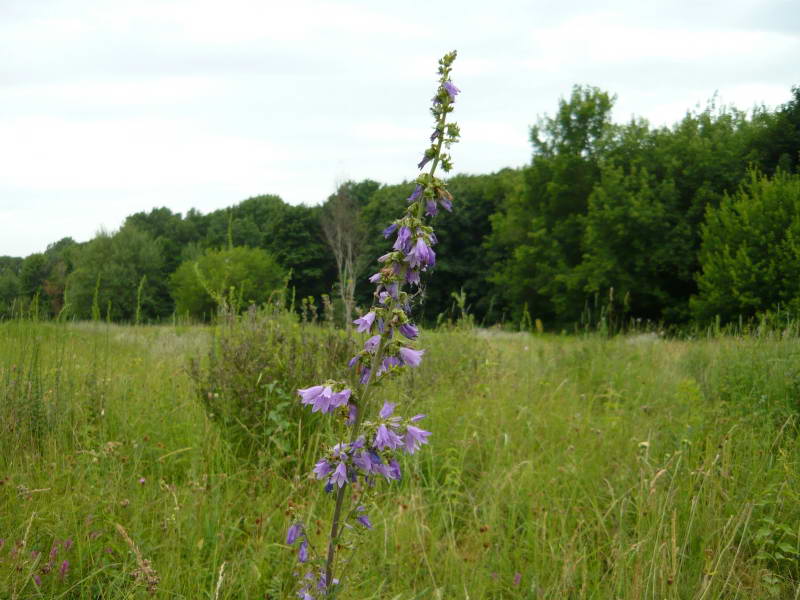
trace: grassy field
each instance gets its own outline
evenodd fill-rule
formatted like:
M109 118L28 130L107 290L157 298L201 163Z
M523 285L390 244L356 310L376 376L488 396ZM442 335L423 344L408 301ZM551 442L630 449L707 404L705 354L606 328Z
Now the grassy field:
M434 432L429 445L405 462L403 481L384 487L369 511L376 529L361 537L349 563L340 600L607 598L800 598L800 479L797 413L800 406L800 340L773 335L677 341L654 337L556 337L455 330L422 333L427 356L420 370L381 391L385 399L405 403L404 411L427 412L426 427ZM245 454L209 415L190 376L190 359L207 357L213 331L210 327L124 327L99 323L65 324L17 321L0 323L0 598L292 598L294 552L283 544L289 512L321 525L320 537L333 503L307 475L326 430L298 430L290 443L297 455L289 456L266 443L260 452Z

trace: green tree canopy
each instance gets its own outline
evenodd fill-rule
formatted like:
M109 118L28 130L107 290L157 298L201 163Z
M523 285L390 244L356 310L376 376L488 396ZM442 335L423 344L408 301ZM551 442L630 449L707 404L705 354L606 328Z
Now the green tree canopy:
M171 277L170 288L178 313L200 319L210 318L216 311L219 304L223 299L230 304L243 307L253 304L264 304L269 298L271 293L281 288L286 272L269 253L260 248L234 247L220 250L207 250L202 257L195 261L184 262Z

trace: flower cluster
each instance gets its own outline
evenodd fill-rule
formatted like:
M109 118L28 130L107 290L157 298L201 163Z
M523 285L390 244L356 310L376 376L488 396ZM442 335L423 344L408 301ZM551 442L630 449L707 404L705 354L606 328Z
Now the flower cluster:
M364 420L370 409L370 393L384 378L409 367L419 367L426 351L417 347L419 330L412 320L413 301L421 292L422 276L435 267L437 237L426 219L436 216L441 208L449 212L453 210L453 199L442 180L434 176L438 165L446 172L452 168L450 156L442 150L458 140L460 133L456 123L446 123L459 90L450 79L450 70L457 53L451 52L439 61L439 85L431 107L435 122L429 145L418 165L420 169L431 163L430 170L417 176L404 215L389 225L383 232L385 239L394 238L391 249L378 259L379 269L368 279L375 287L373 305L367 313L353 321L357 331L367 335L362 348L349 362L359 384L353 385L332 381L298 390L301 402L311 407L312 412L330 414L340 410L349 429L347 441L340 441L329 448L313 469L314 477L323 481L326 492L335 493L336 500L326 558L311 560L309 552L311 548L302 522L295 522L288 530L286 543L292 545L299 541L298 561L313 568L302 576L298 597L307 600L328 595L328 582L339 583L332 575L336 550L341 545L340 537L345 529L372 529L372 524L361 501L368 490L374 487L379 477L391 481L401 479L400 454L414 454L432 434L417 425L425 415L418 414L406 419L394 414L396 404L385 401L374 419ZM345 490L352 486L355 507L343 514Z

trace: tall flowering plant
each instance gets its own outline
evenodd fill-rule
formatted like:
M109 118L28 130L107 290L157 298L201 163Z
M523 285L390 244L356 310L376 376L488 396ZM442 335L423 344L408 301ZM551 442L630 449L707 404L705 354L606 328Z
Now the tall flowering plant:
M412 454L427 442L431 433L421 428L422 413L408 417L395 413L396 404L373 399L375 389L385 380L408 368L419 367L425 351L416 344L419 332L411 317L414 301L419 294L423 274L434 268L436 257L433 247L438 240L427 218L435 216L441 208L451 212L453 199L442 180L435 176L438 167L447 172L452 169L451 157L446 151L460 136L458 125L448 121L459 90L449 78L456 55L455 51L445 55L439 62L439 84L430 108L435 122L429 145L417 167L421 170L431 166L416 178L405 213L382 232L385 238L395 238L391 249L378 259L381 268L368 279L375 287L373 304L368 312L354 321L358 331L368 336L361 350L348 363L354 371L353 384L331 380L298 391L300 401L313 411L333 415L341 424L339 436L315 465L312 474L324 484L325 491L336 497L327 548L317 553L312 546L303 523L296 520L289 526L286 539L288 545L298 545L297 558L301 565L298 598L309 600L336 595L338 579L334 577L337 567L337 549L343 545L345 534L358 528L372 529L372 524L363 502L381 478L389 482L402 478L398 457L403 452Z

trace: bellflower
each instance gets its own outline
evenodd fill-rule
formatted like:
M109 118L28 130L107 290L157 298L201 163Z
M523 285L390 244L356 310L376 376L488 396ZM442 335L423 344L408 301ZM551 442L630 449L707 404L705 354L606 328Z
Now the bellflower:
M377 348L379 344L382 336L378 334L373 336L366 341L364 345L364 349L368 352L373 353Z
M416 350L409 348L405 347L401 347L399 351L400 357L404 364L414 367L418 367L421 363L422 357L425 351L423 350Z
M414 325L410 323L403 323L399 328L400 333L409 339L413 340L417 338L419 334L418 328Z
M449 94L451 101L455 101L455 96L460 93L460 89L455 86L451 81L446 81L443 85L445 91Z
M427 439L430 435L430 432L421 429L411 425L408 425L404 437L405 448L408 453L413 454L422 445L427 443Z
M446 120L459 89L450 80L451 67L456 55L453 51L439 61L439 82L431 111L436 121L428 147L418 165L419 170L432 162L430 170L417 176L404 215L387 226L382 233L387 240L396 235L390 251L379 257L380 269L368 278L374 286L373 305L369 311L353 321L358 333L367 333L363 348L348 361L361 385L348 387L342 382L332 380L297 391L302 403L311 407L312 412L337 413L337 427L347 427L350 433L338 439L346 440L332 446L313 467L315 477L324 482L325 492L334 492L335 504L326 553L320 553L319 566L306 573L297 596L303 600L327 598L332 594L325 582L339 582L333 576L337 552L349 546L340 540L353 521L368 529L374 527L363 507L358 504L376 483L377 475L383 475L388 481L399 480L402 475L397 456L401 451L412 455L426 444L431 433L415 425L424 415L416 415L410 419L395 415L397 404L385 401L373 420L364 420L376 404L370 395L376 385L381 385L383 374L420 366L425 350L404 346L404 340L416 340L419 336L419 328L409 321L412 310L411 303L421 291L406 291L405 285L421 287L421 273L435 267L436 254L432 248L438 241L426 218L438 215L439 206L448 211L452 209L452 199L443 180L436 176L437 166L448 172L452 167L451 156L445 152L459 137L458 125ZM286 539L288 545L301 541L297 558L302 563L309 561L309 540L301 522L295 522L288 529ZM353 513L345 507L354 501L357 507ZM404 338L394 338L395 328Z
M286 540L286 544L293 545L298 538L302 532L302 523L295 523L288 529Z
M395 449L403 445L403 441L402 437L398 435L384 424L382 424L377 428L374 445L377 449L382 450L387 448L391 449Z
M365 315L353 321L353 324L357 325L357 332L366 332L370 330L374 321L376 316L375 312L371 311Z

